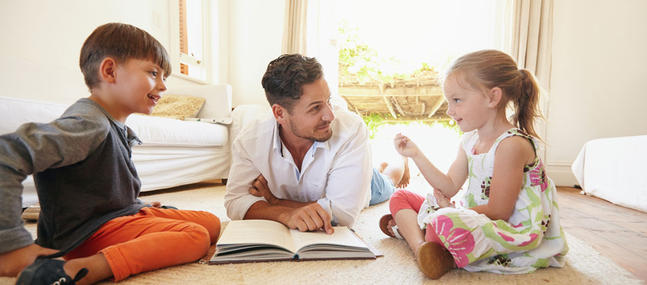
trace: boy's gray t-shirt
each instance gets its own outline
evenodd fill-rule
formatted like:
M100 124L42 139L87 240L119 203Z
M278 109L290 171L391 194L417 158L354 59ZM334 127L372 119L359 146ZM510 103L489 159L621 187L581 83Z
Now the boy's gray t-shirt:
M122 123L115 120L101 107L92 100L85 98L79 100L65 111L61 117L50 123L27 123L18 128L16 132L0 136L0 254L26 246L33 242L30 234L24 229L21 217L21 206L22 182L28 174L33 174L41 206L41 213L38 223L38 235L36 243L42 246L67 252L79 245L95 232L101 225L114 218L137 213L144 206L137 198L140 191L140 181L131 158L131 145L139 141L132 131Z

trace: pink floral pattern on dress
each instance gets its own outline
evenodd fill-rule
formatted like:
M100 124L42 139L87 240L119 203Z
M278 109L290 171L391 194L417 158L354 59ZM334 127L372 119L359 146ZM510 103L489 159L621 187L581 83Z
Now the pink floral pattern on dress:
M537 234L533 233L530 234L530 239L527 241L520 244L519 247L523 247L533 242L538 236Z
M474 249L474 238L470 231L458 227L454 228L453 225L453 221L448 217L444 215L439 215L437 218L432 220L432 226L438 236L443 236L445 241L445 246L452 255L457 266L461 268L467 266L470 262L467 255Z
M459 204L464 206L457 209L431 213L419 212L418 220L426 229L425 240L437 242L445 247L452 255L457 266L471 271L486 271L500 273L527 273L543 267L554 266L560 267L564 265L563 255L569 250L559 222L559 209L554 198L556 197L555 186L546 173L545 166L539 157L535 157L533 162L523 166L523 184L515 205L515 210L508 220L493 220L468 208L488 204L491 187L489 181L492 177L497 146L503 140L512 136L518 136L528 139L537 153L537 141L532 137L525 134L518 129L511 129L496 140L488 153L475 155L471 151L479 140L478 132L466 133L462 143L462 147L467 157L469 186L465 190Z
M498 235L502 237L505 241L511 242L515 239L507 235L500 232L497 232Z
M529 177L531 182L531 186L540 186L541 192L544 192L548 187L548 183L544 169L543 162L539 161L538 165L529 172Z

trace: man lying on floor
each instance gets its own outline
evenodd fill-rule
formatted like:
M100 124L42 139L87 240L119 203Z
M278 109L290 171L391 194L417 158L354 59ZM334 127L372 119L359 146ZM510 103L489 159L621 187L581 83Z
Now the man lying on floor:
M266 219L280 222L290 228L305 231L324 230L331 234L333 225L352 226L363 208L389 199L394 190L394 185L407 184L409 175L405 160L388 166L382 165L381 172L371 167L371 154L368 142L368 131L360 117L341 108L333 108L330 102L330 92L319 62L315 59L296 54L283 55L269 63L267 70L262 80L267 99L272 108L273 118L247 128L235 139L232 149L232 163L225 196L225 204L228 215L232 220L249 219Z

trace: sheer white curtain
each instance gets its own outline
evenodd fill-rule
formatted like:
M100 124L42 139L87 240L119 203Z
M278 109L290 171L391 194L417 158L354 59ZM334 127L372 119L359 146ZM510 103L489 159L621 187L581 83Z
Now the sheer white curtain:
M491 34L493 48L498 48L510 54L517 62L520 68L525 68L534 73L542 89L542 97L540 101L540 108L546 118L548 114L548 102L550 87L550 77L551 65L553 0L490 0L492 4L485 13L493 16ZM338 55L336 38L337 18L335 10L344 8L343 2L328 0L286 0L286 14L283 41L283 53L298 53L317 58L323 64L325 76L333 94L333 101L339 101L345 105L345 101L338 95ZM540 136L545 137L545 122L539 121L537 127ZM402 53L408 52L404 46ZM392 5L399 5L396 1ZM468 1L463 5L470 5Z
M510 53L517 62L519 67L527 69L534 73L540 84L546 91L550 91L550 77L552 54L552 34L553 0L518 0L513 2L514 6L513 11L514 22Z
M307 50L307 46L306 42L308 33L307 32L307 8L309 0L286 0L285 11L284 30L282 48L282 54L298 53L305 54Z
M524 68L530 71L534 74L541 89L540 95L539 108L545 119L536 121L535 127L538 134L544 139L546 138L546 124L549 114L550 84L551 73L552 55L553 13L553 0L515 0L507 3L506 9L511 12L512 20L509 30L506 51L515 59L520 69ZM545 150L543 147L540 151L540 156L545 160Z
M282 52L284 54L297 53L311 57L315 57L322 65L324 72L324 76L329 86L332 96L331 100L335 105L346 107L346 101L338 95L338 56L336 36L337 19L335 13L335 9L336 1L304 0L286 0L286 8Z

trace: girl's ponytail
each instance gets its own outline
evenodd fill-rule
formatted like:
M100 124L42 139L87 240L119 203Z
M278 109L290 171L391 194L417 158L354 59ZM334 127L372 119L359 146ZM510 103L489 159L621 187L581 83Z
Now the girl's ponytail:
M538 107L539 99L539 88L532 74L527 69L520 69L519 74L520 78L519 82L520 88L517 98L512 98L516 111L514 117L514 122L522 131L531 136L539 138L534 129L534 121L536 117L541 117Z

